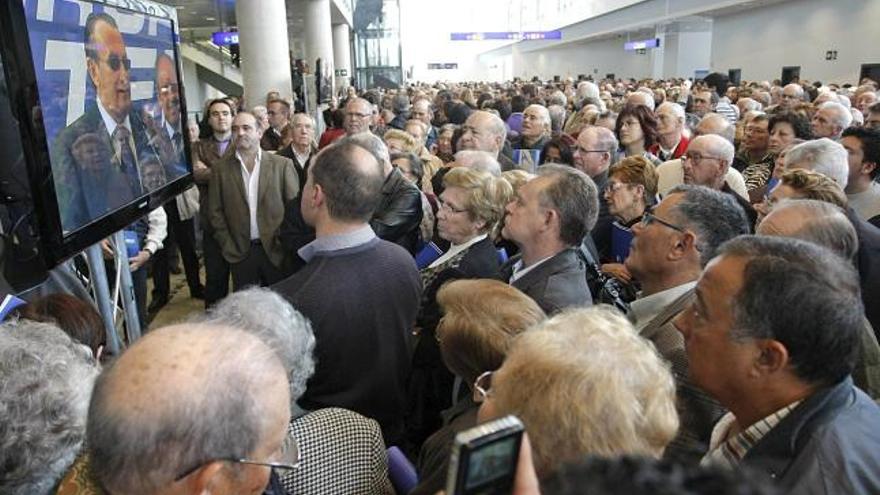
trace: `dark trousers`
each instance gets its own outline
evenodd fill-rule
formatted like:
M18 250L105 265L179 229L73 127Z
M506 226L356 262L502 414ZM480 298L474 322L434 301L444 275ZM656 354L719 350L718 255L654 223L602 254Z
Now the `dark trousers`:
M213 230L207 226L203 231L203 256L206 274L205 291L205 303L206 309L218 301L224 298L229 292L229 285L230 267L228 262L224 258L219 243L213 238Z
M260 241L256 240L252 242L247 256L243 261L231 265L232 276L233 280L233 290L237 291L252 285L267 286L280 281L284 278L284 274L282 270L274 265L269 259Z
M154 285L152 300L168 300L170 288L169 271L171 253L177 245L179 249L191 297L202 294L204 290L199 277L199 269L198 258L195 248L195 233L192 219L181 220L175 201L171 201L164 206L167 215L169 228L163 249L159 250L152 259L153 263L152 273Z

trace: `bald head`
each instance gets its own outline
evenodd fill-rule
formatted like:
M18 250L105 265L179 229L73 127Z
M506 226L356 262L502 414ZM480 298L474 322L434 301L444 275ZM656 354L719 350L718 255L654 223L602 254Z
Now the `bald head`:
M362 98L357 97L348 100L344 110L345 114L343 126L347 135L352 135L370 131L373 115L373 110L370 102Z
M852 259L858 250L858 238L854 227L840 207L823 201L806 199L789 199L778 203L757 227L756 233L760 235L777 236L801 239L830 249L846 259Z
M462 127L463 133L459 141L459 145L460 149L486 151L491 153L497 156L503 146L504 141L506 137L506 127L503 121L496 115L492 113L484 111L476 111L469 116Z
M210 459L253 457L283 440L289 415L289 389L285 370L275 353L254 336L232 328L207 325L186 324L159 329L151 332L132 346L96 382L89 413L87 432L95 473L110 493L140 494L162 491L176 482L177 478L189 470L197 470Z
M722 115L715 113L708 113L699 122L694 131L694 136L709 135L717 135L722 137L732 143L733 143L735 135L735 127Z

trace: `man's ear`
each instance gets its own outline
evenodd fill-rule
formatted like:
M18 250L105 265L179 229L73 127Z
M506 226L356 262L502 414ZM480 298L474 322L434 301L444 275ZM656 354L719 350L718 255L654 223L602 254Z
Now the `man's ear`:
M97 79L98 63L96 60L87 57L87 72L92 83L94 84Z
M877 167L877 164L874 162L863 162L861 167L861 171L860 172L865 175L871 175Z
M694 232L687 231L678 238L668 256L672 260L677 260L683 258L692 250L696 253L696 238Z
M197 493L201 495L210 495L216 490L224 485L222 470L224 466L221 461L213 461L201 467L193 474L183 481L187 486L186 493Z
M758 358L754 364L754 369L757 374L764 376L779 372L788 366L790 362L790 357L786 348L783 344L776 340L770 339L760 339L755 342L760 352Z

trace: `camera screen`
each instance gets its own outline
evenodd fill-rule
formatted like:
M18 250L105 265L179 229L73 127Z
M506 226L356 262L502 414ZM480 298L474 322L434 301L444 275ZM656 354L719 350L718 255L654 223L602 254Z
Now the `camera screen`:
M517 447L520 437L517 435L504 437L495 442L479 447L471 452L468 461L468 473L465 485L467 490L484 485L490 482L510 476L515 472Z

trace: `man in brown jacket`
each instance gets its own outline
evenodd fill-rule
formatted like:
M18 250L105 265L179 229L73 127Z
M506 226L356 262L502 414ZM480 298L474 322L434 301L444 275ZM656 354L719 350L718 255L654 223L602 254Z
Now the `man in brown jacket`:
M299 182L292 160L263 152L260 147L260 137L255 117L248 112L241 112L233 118L232 131L235 143L235 154L220 161L212 170L209 192L209 218L214 231L214 238L219 245L224 259L230 264L234 291L249 285L271 285L284 277L285 257L278 234L287 203L296 198L299 191Z

